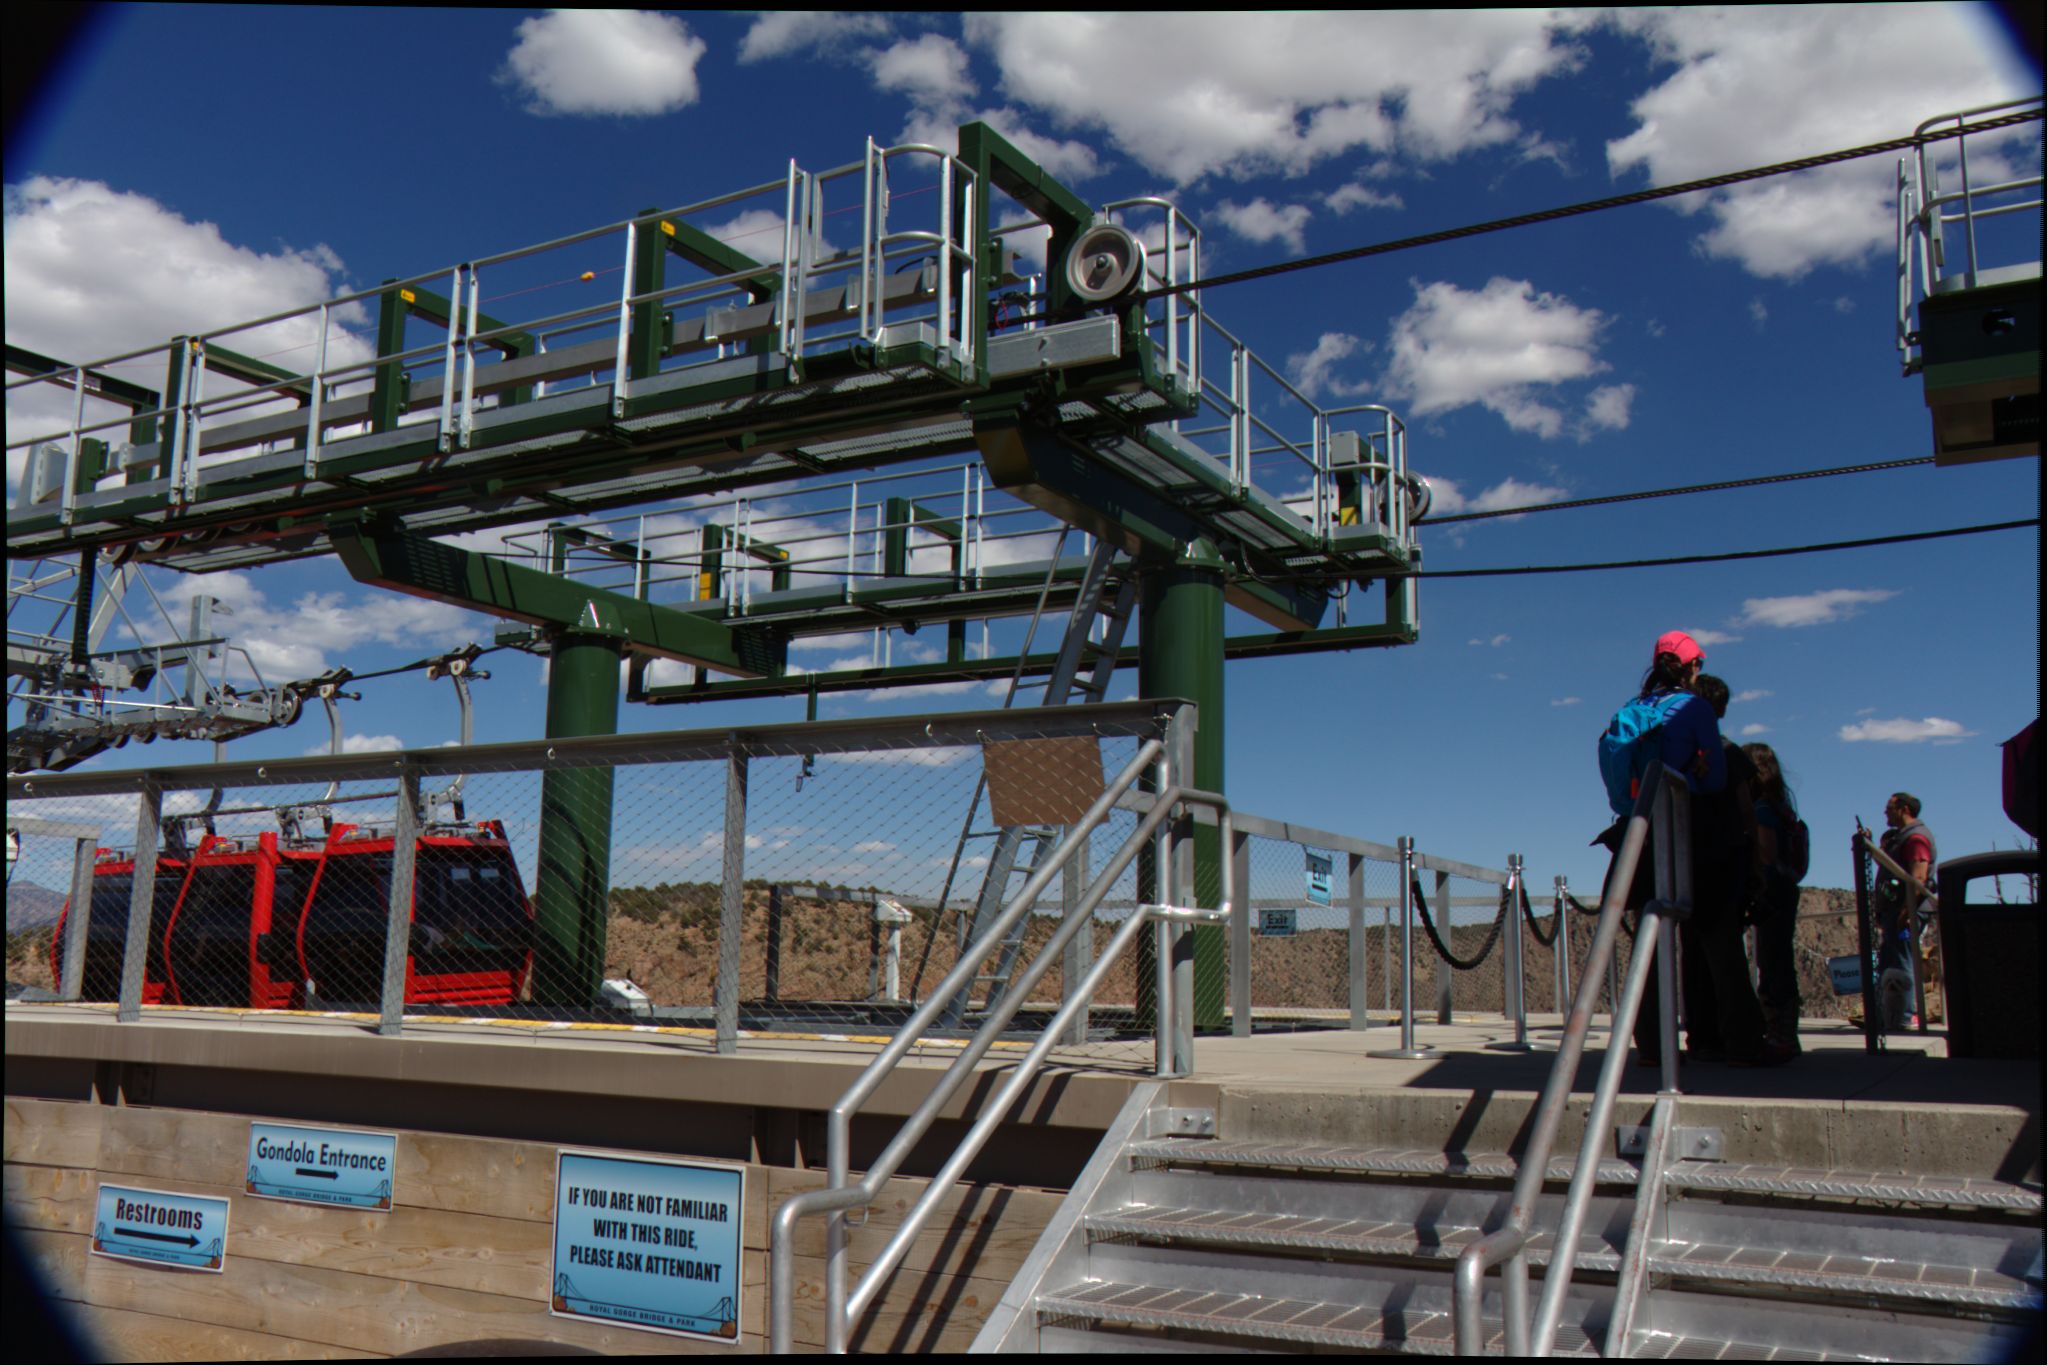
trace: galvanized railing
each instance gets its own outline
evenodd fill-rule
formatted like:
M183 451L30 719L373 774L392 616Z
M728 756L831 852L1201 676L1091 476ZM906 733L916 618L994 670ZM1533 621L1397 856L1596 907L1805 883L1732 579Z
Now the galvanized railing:
M1679 1081L1674 972L1674 921L1689 915L1692 883L1689 793L1682 775L1659 764L1652 768L1627 823L1623 843L1606 881L1592 954L1568 1016L1559 1053L1543 1092L1518 1167L1506 1223L1465 1248L1458 1258L1453 1296L1458 1353L1480 1355L1486 1341L1480 1309L1487 1270L1501 1267L1505 1353L1510 1356L1551 1355L1627 1054L1628 1041L1653 964L1659 974L1661 1086L1610 1326L1607 1351L1625 1336L1643 1285L1638 1251L1650 1233L1645 1212L1661 1200L1662 1165ZM1548 1178L1552 1148L1575 1083L1605 965L1612 957L1639 861L1652 838L1655 857L1655 897L1643 906L1632 957L1557 1228L1538 1306L1530 1313L1528 1248L1538 1198Z
M1215 812L1226 846L1231 838L1229 804L1219 795L1183 786L1176 775L1191 770L1191 729L1183 713L1164 738L1149 740L1011 899L982 941L999 942L1028 914L1036 897L1150 767L1156 792L1149 808L1030 964L988 1008L986 1021L857 1183L849 1172L852 1118L973 979L979 958L964 956L835 1105L828 1116L828 1188L795 1196L776 1211L770 1241L770 1347L780 1354L793 1344L795 1229L804 1216L828 1215L824 1346L832 1353L845 1352L854 1320L869 1309L923 1227L1037 1075L1047 1054L1085 1011L1104 978L1148 924L1156 931L1156 1074L1165 1078L1191 1070L1191 957L1179 951L1181 934L1192 923L1230 921L1238 897L1230 859L1223 860L1221 906L1208 910L1172 905L1177 888L1191 888L1191 840L1175 817L1198 805ZM1137 906L1077 985L1069 984L1064 1003L1027 1054L1015 1066L858 1283L849 1288L846 1214L870 1204L974 1073L985 1054L1073 938L1088 926L1109 889L1148 843L1154 847L1158 902Z

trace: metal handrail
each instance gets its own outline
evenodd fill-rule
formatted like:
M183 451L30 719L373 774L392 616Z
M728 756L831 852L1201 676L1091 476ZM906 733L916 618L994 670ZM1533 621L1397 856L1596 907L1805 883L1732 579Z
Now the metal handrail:
M1506 1223L1465 1248L1458 1258L1453 1295L1458 1354L1482 1354L1484 1340L1480 1312L1485 1274L1493 1266L1502 1266L1506 1353L1511 1356L1551 1353L1604 1138L1618 1091L1631 1033L1652 964L1659 970L1663 1094L1677 1094L1676 1028L1670 917L1688 913L1691 884L1688 793L1682 774L1657 763L1642 785L1604 891L1598 928L1518 1169ZM1652 824L1657 832L1656 896L1644 907L1622 996L1613 1006L1612 1031L1553 1246L1538 1312L1530 1319L1528 1250L1536 1204L1549 1173L1550 1154L1574 1084L1608 961L1612 958L1623 914Z
M1094 911L1149 839L1162 838L1166 819L1192 804L1216 810L1227 848L1230 832L1228 803L1220 795L1172 784L1163 741L1148 741L1132 763L1011 901L983 941L994 942L1028 911L1052 872L1069 858L1147 763L1158 762L1161 790L1157 800L1029 966L992 1007L981 1028L858 1183L847 1184L851 1118L979 968L977 959L966 955L833 1108L828 1118L828 1188L795 1196L775 1212L770 1253L770 1345L779 1354L793 1346L794 1230L802 1217L830 1213L826 1281L826 1350L844 1353L852 1319L869 1308L927 1221L1037 1074L1047 1054L1089 1004L1111 968L1148 923L1162 935L1155 1014L1159 1033L1161 1074L1176 1074L1178 1002L1173 984L1171 936L1187 922L1228 920L1237 895L1230 858L1222 859L1222 907L1213 911L1152 904L1137 907L1006 1080L856 1286L847 1293L844 1213L871 1204L917 1142L921 1140L1067 944L1092 918ZM1160 891L1166 890L1171 858L1158 858Z
M1937 892L1925 883L1921 882L1882 849L1876 841L1870 837L1870 831L1863 829L1857 831L1856 837L1877 864L1918 892L1925 902L1930 903L1935 912L1939 910L1939 900Z

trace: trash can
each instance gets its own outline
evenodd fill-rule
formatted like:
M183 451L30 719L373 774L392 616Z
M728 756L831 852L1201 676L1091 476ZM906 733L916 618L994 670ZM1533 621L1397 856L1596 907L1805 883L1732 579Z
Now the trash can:
M1968 855L1943 862L1938 868L1939 930L1946 985L1948 1052L1951 1057L2039 1058L2041 1015L2039 991L2040 925L2036 886L2040 858L2036 849ZM1990 878L2003 876L2001 903Z

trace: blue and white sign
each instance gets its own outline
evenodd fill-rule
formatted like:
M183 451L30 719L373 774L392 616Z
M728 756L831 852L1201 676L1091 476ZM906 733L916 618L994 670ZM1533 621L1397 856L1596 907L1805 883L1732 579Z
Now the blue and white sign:
M1862 993L1864 976L1862 960L1859 953L1828 957L1827 967L1835 995L1858 996Z
M1297 909L1293 907L1267 908L1258 909L1258 931L1261 936L1276 937L1294 936L1297 931Z
M740 1291L744 1168L561 1151L557 1167L551 1307L555 1314L726 1342L739 1341Z
M1306 898L1312 904L1325 907L1331 905L1331 881L1334 856L1311 849L1304 849Z
M96 1255L217 1272L223 1269L229 1210L228 1199L150 1190L102 1183L98 1188L90 1251Z
M295 1127L257 1122L251 1124L245 1186L247 1193L258 1197L377 1210L391 1209L396 1147L396 1135Z

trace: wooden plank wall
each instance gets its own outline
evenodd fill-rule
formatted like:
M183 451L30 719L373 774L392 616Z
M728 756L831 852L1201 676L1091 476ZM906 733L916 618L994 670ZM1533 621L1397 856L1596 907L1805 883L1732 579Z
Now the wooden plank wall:
M733 1347L552 1317L547 1305L556 1149L549 1145L418 1132L399 1133L393 1210L384 1213L287 1203L247 1196L240 1186L251 1116L12 1098L5 1100L4 1212L45 1283L112 1360L284 1359L377 1356L460 1346L530 1354L535 1341L606 1353L728 1352ZM854 1337L862 1351L959 1351L967 1347L1061 1202L1055 1191L967 1185L953 1192ZM220 1275L136 1264L86 1253L96 1187L102 1178L225 1198L231 1201L226 1267ZM823 1173L753 1165L747 1168L740 1350L765 1349L767 1228L772 1211L794 1194L823 1186ZM822 1346L823 1225L810 1222L801 1232L794 1324L800 1346ZM855 1276L865 1269L925 1187L922 1180L894 1180L850 1240Z

